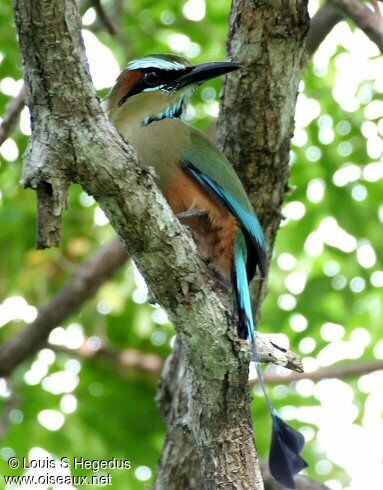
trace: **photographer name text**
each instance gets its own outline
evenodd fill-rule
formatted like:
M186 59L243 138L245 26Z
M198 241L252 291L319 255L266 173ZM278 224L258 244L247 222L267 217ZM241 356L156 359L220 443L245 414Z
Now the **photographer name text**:
M60 468L64 469L66 468L87 470L91 470L94 472L101 470L128 470L131 468L131 464L129 460L118 459L113 457L113 458L106 460L87 459L83 457L66 457L64 456L57 460L52 458L36 459L28 459L24 457L20 458L12 457L8 459L8 466L12 469L16 469L20 468L25 469L51 469Z

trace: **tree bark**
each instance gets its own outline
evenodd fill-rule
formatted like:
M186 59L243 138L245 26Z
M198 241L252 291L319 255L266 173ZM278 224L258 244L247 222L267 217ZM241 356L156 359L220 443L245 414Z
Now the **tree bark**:
M158 389L157 402L161 409L161 413L168 425L168 430L159 465L155 486L155 490L198 490L204 488L205 482L192 436L184 422L187 412L187 402L185 390L185 368L186 362L184 349L178 338L172 353L167 360L161 376ZM299 475L296 480L297 490L329 490L326 486L309 478ZM267 464L259 460L265 490L283 490L283 487L274 480L269 472ZM237 488L228 484L217 488ZM257 488L254 481L252 488Z
M245 64L238 76L225 78L218 129L219 144L238 172L251 198L264 229L270 257L281 216L281 210L289 173L289 144L294 128L294 117L296 98L304 60L304 41L308 26L307 1L290 1L266 2L261 0L234 0L231 11L227 44L228 59ZM155 488L159 490L187 488L194 489L201 488L206 484L199 465L191 446L193 441L187 431L181 429L185 413L185 360L180 343L177 343L169 363L174 368L165 370L162 378L158 400L168 424L168 432L159 466ZM256 456L246 438L239 443L238 452L249 467L256 469L251 480L247 478L248 473L244 473L239 480L220 482L217 488L263 489L258 464L255 468L252 462ZM265 291L264 282L258 281L254 289L254 317L259 318L261 304ZM234 418L231 434L242 438L237 422ZM243 420L250 415L247 407L241 407ZM177 371L177 380L172 374Z
M202 471L204 488L263 488L254 445L247 386L249 354L246 343L239 340L235 334L228 295L212 276L198 255L190 235L176 219L156 186L151 170L141 166L133 149L116 132L105 116L95 96L86 62L76 1L72 0L14 0L15 15L29 96L28 103L32 117L32 137L25 164L24 184L37 190L39 218L38 243L40 248L60 243L60 216L66 205L66 192L70 182L77 182L96 199L112 223L158 301L167 311L185 348L185 369L184 390L188 411L183 423L191 435Z
M304 61L304 43L309 24L306 1L302 0L269 2L246 0L234 0L230 17L227 45L227 58L243 63L244 67L236 78L232 77L226 79L224 83L218 123L218 142L237 171L251 198L264 230L270 256L281 218L281 208L285 193L288 189L290 139L294 131L294 115L299 82ZM259 282L255 298L255 316L259 316L262 294Z

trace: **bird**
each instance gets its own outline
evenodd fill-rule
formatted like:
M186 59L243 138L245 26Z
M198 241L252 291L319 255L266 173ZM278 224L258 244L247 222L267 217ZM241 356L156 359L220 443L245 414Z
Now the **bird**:
M294 476L307 465L300 455L304 442L303 436L280 418L269 399L257 359L249 283L257 275L265 277L268 262L265 240L262 228L244 188L235 170L223 153L199 131L185 122L184 118L188 102L193 92L204 82L240 69L241 64L233 62L211 62L195 65L178 54L151 54L130 61L120 75L104 102L107 115L118 131L135 149L140 159L146 166L154 168L158 185L174 213L185 226L189 227L201 256L211 267L218 278L233 294L237 320L237 330L239 337L250 342L261 386L264 392L272 418L273 430L269 461L271 472L275 479L288 488L295 488Z

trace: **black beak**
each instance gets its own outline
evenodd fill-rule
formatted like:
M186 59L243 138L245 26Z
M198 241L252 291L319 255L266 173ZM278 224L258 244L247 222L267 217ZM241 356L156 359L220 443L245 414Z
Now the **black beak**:
M237 63L227 62L212 62L210 63L206 63L194 66L185 74L175 80L174 82L179 88L194 84L198 84L202 83L211 79L241 68L241 65Z

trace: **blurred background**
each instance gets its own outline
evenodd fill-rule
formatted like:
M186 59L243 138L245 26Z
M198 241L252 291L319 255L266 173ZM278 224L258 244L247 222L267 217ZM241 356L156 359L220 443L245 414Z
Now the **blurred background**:
M291 190L282 211L286 217L279 232L269 277L269 293L263 307L260 331L275 333L281 345L289 346L304 357L305 370L312 378L290 381L282 368L268 367L266 372L275 379L269 390L283 417L304 433L307 443L304 455L310 465L305 473L334 489L358 490L383 487L383 370L382 306L383 292L383 60L377 47L351 22L339 22L314 55L303 74L297 106L296 125L291 154ZM174 342L174 331L161 307L148 305L146 283L128 260L113 280L107 281L84 307L51 332L48 346L15 370L10 378L0 380L0 474L9 473L6 462L9 457L81 456L91 459L130 459L131 471L111 471L115 488L144 489L152 484L166 429L154 402L159 371ZM102 211L78 186L71 186L69 208L64 215L62 248L35 251L36 201L35 192L21 188L22 158L30 133L28 109L24 108L14 131L0 148L0 343L10 339L36 317L37 312L96 251L115 236ZM102 99L128 60L153 52L178 52L197 63L223 59L230 0L104 0L103 5L110 22L102 22L97 2L80 1L84 38L93 79ZM10 0L0 3L0 116L22 87L22 73ZM219 79L204 85L194 96L186 118L204 131L218 115ZM270 432L264 400L254 387L253 413L257 446L261 457L267 460ZM310 15L314 14L321 3L310 0ZM350 366L349 375L339 376L339 366ZM319 379L324 368L334 377ZM373 361L376 370L368 369Z

